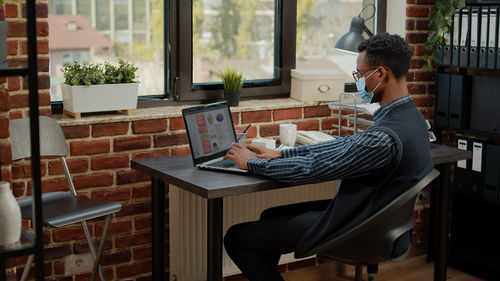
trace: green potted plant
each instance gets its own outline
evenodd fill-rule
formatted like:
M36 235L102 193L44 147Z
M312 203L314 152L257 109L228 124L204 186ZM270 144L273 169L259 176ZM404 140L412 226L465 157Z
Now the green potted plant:
M90 112L121 110L125 110L130 114L131 110L137 108L138 84L136 77L137 67L120 59L117 67L107 62L95 64L81 64L76 62L65 65L62 69L65 81L61 86L63 98L63 107L66 114L79 118L81 113Z
M242 88L244 84L245 80L243 73L236 70L228 66L225 70L220 72L220 74L224 89L224 97L228 103L229 106L238 106L240 98Z

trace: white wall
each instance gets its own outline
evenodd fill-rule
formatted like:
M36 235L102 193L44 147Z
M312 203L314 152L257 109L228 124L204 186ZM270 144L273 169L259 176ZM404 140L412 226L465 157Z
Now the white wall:
M405 38L406 14L406 1L402 0L387 0L387 11L386 28L388 33L393 34L397 34Z

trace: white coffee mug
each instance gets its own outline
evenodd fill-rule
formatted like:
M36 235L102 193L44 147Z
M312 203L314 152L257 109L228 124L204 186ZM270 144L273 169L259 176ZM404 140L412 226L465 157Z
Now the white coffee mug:
M294 124L280 124L280 141L283 145L292 147L295 145L296 137L297 126Z

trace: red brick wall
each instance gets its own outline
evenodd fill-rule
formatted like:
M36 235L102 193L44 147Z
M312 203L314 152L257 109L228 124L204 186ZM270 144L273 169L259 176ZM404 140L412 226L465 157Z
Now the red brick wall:
M151 243L150 184L148 176L129 169L131 159L190 153L181 117L169 118L124 122L62 126L70 149L70 155L67 160L78 192L82 195L119 201L123 204L122 210L113 218L103 260L105 272L109 279L148 280L151 272ZM0 157L2 180L11 180L14 194L19 197L31 194L29 162L11 162L8 128L8 120L27 116L27 83L23 77L0 78ZM408 75L409 91L425 117L432 120L434 99L434 72L419 70L423 62L422 55L426 54L423 44L428 33L427 26L429 13L435 0L407 0L406 38L410 43L415 55ZM338 121L326 105L301 108L281 109L234 113L233 118L237 128L244 128L248 124L252 124L248 134L249 139L259 137L278 137L280 123L294 122L303 130L323 130L336 135ZM88 280L89 274L64 277L64 257L68 255L89 252L80 225L74 225L69 227L46 231L46 276L52 280ZM38 13L38 35L40 103L41 114L50 115L49 78L48 74L47 1L37 1ZM24 36L25 19L22 4L7 4L0 12L0 18L4 14L9 23L8 52L10 61L26 61L26 40ZM42 191L53 191L67 188L59 162L55 159L44 159L42 166ZM420 221L415 229L414 243L425 242L425 207L419 206L415 212ZM308 260L284 266L280 270L290 270L301 267L314 265L316 261ZM99 235L102 229L103 220L89 222L91 233ZM24 264L26 258L19 258L9 264ZM19 266L16 272L19 276L23 266Z
M423 58L424 55L430 55L430 52L424 48L424 44L430 32L428 26L430 13L434 8L435 0L407 0L406 15L406 38L410 45L413 51L413 56L408 77L408 88L413 97L416 104L424 116L432 123L434 116L435 86L435 71L423 70L420 68L426 63ZM428 201L424 204L418 204L415 209L415 216L417 219L417 224L414 229L413 242L414 246L422 248L426 245L427 237Z

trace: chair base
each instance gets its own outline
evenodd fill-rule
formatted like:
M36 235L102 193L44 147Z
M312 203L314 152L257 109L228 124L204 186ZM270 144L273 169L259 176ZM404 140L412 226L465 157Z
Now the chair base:
M96 251L86 223L86 221L82 221L82 225L88 242L90 250L94 260L93 268L91 276L91 281L95 281L98 273L102 281L106 281L104 273L101 266L100 267L100 262L104 248L105 243L107 234L109 229L109 226L112 215L108 214L106 217L104 226L101 238L97 252ZM29 255L28 259L23 272L20 280L23 281L27 280L30 269L34 259L34 255Z
M378 264L369 264L368 266L367 264L368 281L374 281L376 276L378 272Z
M376 276L378 272L378 264L369 264L367 265L368 281L375 281ZM364 264L355 264L355 276L354 280L357 281L362 281L363 265ZM345 263L341 262L342 261L337 261L338 265L337 266L337 276L342 278L345 274Z

